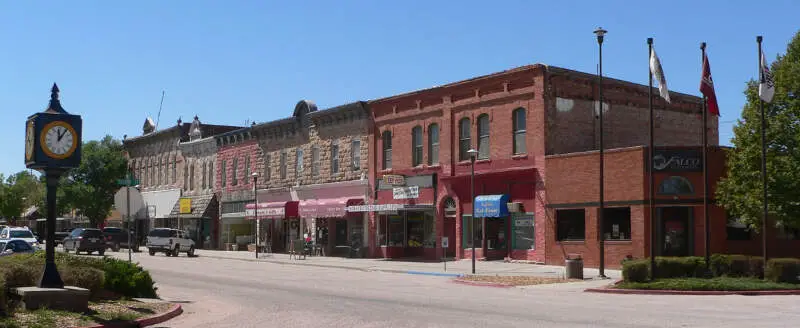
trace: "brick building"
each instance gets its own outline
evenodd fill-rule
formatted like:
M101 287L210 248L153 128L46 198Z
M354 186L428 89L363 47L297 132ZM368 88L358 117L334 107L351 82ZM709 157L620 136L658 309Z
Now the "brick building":
M252 174L263 169L262 153L250 126L214 136L217 147L217 153L215 162L213 166L214 172L213 190L220 205L220 211L218 227L219 243L217 247L230 250L232 245L247 245L253 243L253 236L254 232L252 222L245 220L245 206L254 202L254 188Z
M235 186L219 181L223 195L239 192L241 197L223 196L223 220L231 216L233 205L224 204L235 198L238 203L236 212L244 219L236 231L240 241L233 239L224 243L234 243L243 248L254 242L250 237L258 229L260 244L268 243L274 252L288 251L292 246L292 241L301 239L306 233L325 248L327 254L348 250L350 246L364 244L366 225L366 215L346 212L346 206L363 204L368 197L367 173L368 163L368 135L371 124L368 109L364 103L358 102L319 111L311 101L299 101L291 117L259 124L231 133L243 136L238 139L223 135L218 138L234 141L221 143L217 161L230 180L234 172L228 167L238 160L248 169L237 169L238 178L245 176L250 180ZM258 211L253 199L252 173L258 173L257 187ZM257 225L252 221L259 219Z
M549 193L566 187L549 183L548 155L589 151L598 148L597 97L597 80L594 75L538 64L514 69L432 88L370 101L375 127L370 137L371 183L376 184L375 204L369 210L375 220L373 255L391 257L421 256L432 260L441 257L443 237L447 239L447 256L470 257L474 238L477 257L489 259L509 258L545 262L551 254L547 241L548 231ZM631 147L646 144L648 137L647 86L605 78L604 87L605 148ZM700 98L673 92L671 105L655 100L658 123L655 130L659 146L699 145L701 137ZM474 168L475 201L470 194L471 169L470 149L476 149ZM717 144L717 120L712 117L709 122L710 143Z
M141 136L123 138L123 145L127 154L130 170L139 181L145 206L137 215L139 231L145 231L154 227L178 227L178 220L169 216L181 195L185 184L184 173L188 168L186 161L180 149L179 144L190 140L190 129L193 123L184 123L179 119L177 124L158 131L155 124L151 118L147 118L143 126L143 132ZM236 129L239 127L216 125L199 125L199 119L197 126L203 135L211 135Z

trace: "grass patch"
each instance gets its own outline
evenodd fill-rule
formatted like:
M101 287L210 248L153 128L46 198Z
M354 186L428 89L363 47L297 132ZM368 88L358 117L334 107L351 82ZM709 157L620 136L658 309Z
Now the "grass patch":
M794 284L765 281L757 278L745 277L718 277L709 279L699 278L680 278L660 279L650 282L624 282L616 286L616 288L623 289L664 290L695 291L749 291L772 290L793 290L800 289L800 285Z
M90 302L88 313L77 313L44 309L29 311L20 310L14 312L12 317L0 318L0 328L15 328L19 327L36 328L54 328L84 326L88 326L100 324L132 322L137 319L165 312L171 308L172 304L168 303L148 303L124 300L124 301Z
M472 275L469 275L459 278L460 279L468 281L488 283L496 283L514 286L523 286L548 284L571 282L581 280L570 280L558 278L549 278L526 276L494 276Z

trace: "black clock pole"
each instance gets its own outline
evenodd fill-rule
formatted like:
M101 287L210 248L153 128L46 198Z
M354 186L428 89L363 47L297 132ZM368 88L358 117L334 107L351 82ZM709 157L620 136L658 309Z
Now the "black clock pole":
M47 193L46 197L47 205L46 237L45 264L44 270L39 285L40 288L63 288L64 284L56 266L55 259L55 241L56 219L56 198L58 183L62 173L60 170L48 170L45 172L46 178L46 187Z

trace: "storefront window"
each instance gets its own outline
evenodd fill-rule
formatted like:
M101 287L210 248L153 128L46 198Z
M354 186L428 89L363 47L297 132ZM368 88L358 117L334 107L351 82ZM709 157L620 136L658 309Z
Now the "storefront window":
M482 247L482 226L480 218L475 218L473 219L471 215L462 215L462 245L464 248L468 248L472 247L473 239L476 243L475 247L478 248ZM475 233L471 234L475 237L474 238L470 237L470 233L471 229Z
M535 236L534 213L519 213L512 216L512 248L518 250L524 250L535 249Z
M407 223L408 239L407 243L407 247L423 247L423 243L425 240L425 223L424 216L422 212L406 212Z
M387 218L389 218L385 215L379 215L378 223L377 225L378 245L381 246L386 246L387 244L387 229L386 231L387 223Z
M388 235L389 233L389 242L388 246L393 247L404 247L406 234L404 221L402 216L398 215L390 215L389 218Z
M425 238L424 247L429 248L436 248L436 237L435 220L434 216L432 212L425 212L424 217L424 230Z
M631 240L631 212L630 207L622 207L620 208L605 208L603 213L603 223L604 227L603 231L605 235L605 240Z
M585 240L585 232L586 228L585 219L585 209L560 209L556 211L557 241L581 241Z

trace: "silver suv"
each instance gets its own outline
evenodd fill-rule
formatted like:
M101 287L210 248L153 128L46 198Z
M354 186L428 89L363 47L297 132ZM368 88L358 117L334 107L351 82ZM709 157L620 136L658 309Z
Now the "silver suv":
M147 239L147 246L150 256L154 256L158 252L162 252L169 256L173 256L177 257L179 253L184 252L190 257L194 257L195 249L195 242L189 238L189 234L187 232L180 230L168 228L157 228L149 232Z

